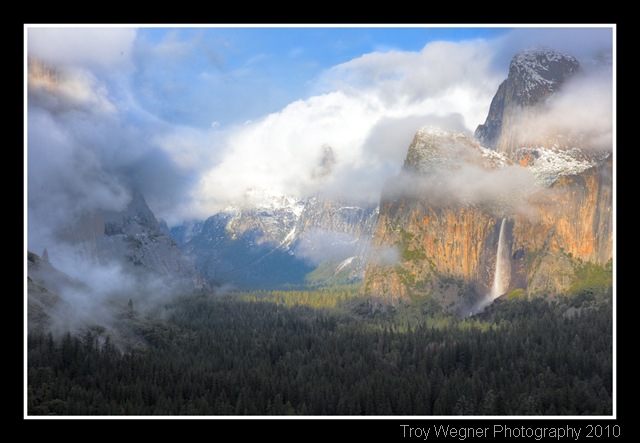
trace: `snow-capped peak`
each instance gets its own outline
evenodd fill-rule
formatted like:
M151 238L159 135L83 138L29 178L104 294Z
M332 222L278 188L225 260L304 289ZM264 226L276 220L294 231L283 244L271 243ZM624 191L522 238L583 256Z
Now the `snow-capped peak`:
M509 71L509 77L518 78L520 82L517 95L527 100L532 100L536 101L539 99L540 91L553 91L564 81L566 77L571 75L580 69L580 63L576 58L568 54L558 51L546 48L539 48L522 51L514 56L510 64Z
M227 207L224 212L233 212L245 209L266 209L273 210L288 209L297 216L301 216L305 206L305 201L289 195L278 194L264 189L254 188L250 188L245 193L242 200Z

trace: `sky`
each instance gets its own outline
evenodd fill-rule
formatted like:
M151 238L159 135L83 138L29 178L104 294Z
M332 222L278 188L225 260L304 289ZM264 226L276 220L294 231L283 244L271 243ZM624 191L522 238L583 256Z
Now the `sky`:
M368 201L378 200L383 184L398 175L411 140L420 127L432 124L469 135L485 120L491 100L501 82L506 79L510 59L519 50L543 46L566 52L578 58L586 69L615 54L615 27L610 25L527 27L437 25L393 26L241 26L93 26L25 25L25 68L30 57L56 69L58 83L54 91L45 84L25 86L25 173L29 248L40 253L57 229L93 210L121 210L127 204L134 189L142 192L153 212L171 226L193 220L203 220L254 191L305 198L321 191L340 198ZM608 116L612 108L611 75L602 87L579 97L591 99ZM330 175L318 174L328 146L335 161Z

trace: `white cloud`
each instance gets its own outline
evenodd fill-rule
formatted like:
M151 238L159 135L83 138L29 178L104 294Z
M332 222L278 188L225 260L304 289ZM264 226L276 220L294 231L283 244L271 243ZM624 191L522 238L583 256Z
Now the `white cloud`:
M27 34L28 48L29 54L40 58L50 63L62 65L85 66L91 66L95 68L106 68L121 67L130 64L136 32L136 28L98 27L30 27Z
M201 173L202 169L215 160L216 156L215 143L218 135L213 130L220 125L216 121L212 126L212 130L207 131L185 126L174 126L171 131L155 135L152 139L156 145L168 153L175 165L182 170L187 170L196 174Z
M516 28L496 39L493 43L495 49L493 59L497 68L503 70L506 75L510 61L514 54L523 49L538 47L547 47L570 54L579 59L581 63L588 64L595 58L611 53L613 48L613 26L604 24L600 26L582 26L578 25L541 28L542 27L528 27Z
M63 68L67 74L56 96L44 88L28 103L28 248L40 253L46 246L65 271L95 282L107 298L115 292L130 292L132 285L115 266L88 269L72 255L64 262L51 243L58 231L92 210L120 210L128 203L131 188L140 189L156 215L173 224L194 217L204 219L251 188L303 197L322 190L344 198L378 199L383 185L398 175L414 133L423 125L435 124L469 134L483 121L498 85L504 78L517 41L534 41L533 31L514 31L512 40L429 43L419 52L390 51L370 53L327 70L315 83L313 97L292 102L278 111L257 119L283 95L268 81L246 68L221 72L226 65L221 46L208 45L199 36L186 42L177 33L157 44L139 40L134 28L30 28L27 32L28 54ZM507 184L529 185L529 177L512 168L493 174L470 168L463 175L446 177L444 189L471 199L488 200L511 197ZM610 132L611 108L597 105L610 99L608 86L585 89L586 81L571 93L557 99L561 117L576 111L578 117L605 138ZM326 147L330 145L335 161L329 176L318 175ZM254 120L234 126L230 122L240 115ZM394 250L378 253L391 261L397 257ZM202 59L202 53L208 64L191 63ZM317 235L320 246L326 237Z
M436 43L428 45L420 52L394 52L369 54L330 69L319 79L317 90L331 91L291 103L279 112L271 114L260 120L235 129L226 140L220 162L203 176L198 196L200 208L212 212L228 201L241 197L247 189L263 187L274 193L285 193L301 197L323 190L345 197L376 200L384 182L399 171L411 139L419 127L436 120L456 125L456 129L471 133L485 118L489 103L501 79L477 81L493 77L487 60L489 48L484 42ZM314 174L325 146L330 146L335 154L336 163L331 175L320 182Z
M258 92L255 79L236 76L236 70L225 75L193 65L185 69L198 77L178 77L179 62L200 60L198 51L221 55L220 45L203 46L207 40L199 34L189 40L175 33L156 44L137 36L136 29L118 28L34 28L29 30L29 51L53 62L75 64L79 75L73 95L89 105L82 113L50 115L54 128L82 152L92 150L99 173L119 184L126 178L145 188L145 196L159 217L178 222L183 218L206 217L250 188L264 188L270 192L304 196L323 190L343 197L377 199L384 183L398 173L416 129L426 124L444 125L458 132L472 133L485 120L492 97L507 73L509 59L501 60L541 36L552 35L567 42L568 30L549 33L533 30L517 30L500 39L428 43L421 51L407 52L396 50L370 53L330 68L312 83L313 97L292 102L276 112L254 119L255 109L264 109L273 92L264 81L258 85L265 90ZM336 161L330 175L319 179L317 172L326 145L331 147ZM230 121L241 109L252 121L234 126ZM582 120L592 123L611 110L603 107L600 112L583 115ZM98 108L111 111L109 118L98 118ZM585 41L601 48L600 32L597 38ZM583 94L581 106L585 109L584 101L598 98ZM201 126L188 119L197 117L204 122ZM120 82L107 81L120 74ZM36 145L28 150L39 153ZM128 69L135 61L136 71ZM179 86L169 94L166 89ZM53 145L63 150L63 143Z
M336 87L357 94L367 91L376 94L393 113L393 108L415 108L421 108L423 114L427 112L442 116L452 113L462 113L469 130L473 130L486 116L488 105L499 84L504 79L491 69L491 46L483 40L456 42L436 42L428 44L419 52L408 52L396 51L371 53L332 68L321 78L321 86L328 88Z
M564 136L580 140L580 145L595 149L612 149L613 137L613 90L612 79L609 69L604 69L594 72L587 72L574 78L566 84L557 96L545 106L543 113L535 118L526 128L533 139L539 134L563 134Z

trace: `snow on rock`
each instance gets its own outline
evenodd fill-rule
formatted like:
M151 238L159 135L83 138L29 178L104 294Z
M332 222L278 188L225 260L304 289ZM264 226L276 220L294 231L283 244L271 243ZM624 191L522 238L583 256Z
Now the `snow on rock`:
M486 159L489 163L497 167L501 168L505 167L510 164L509 160L507 158L503 153L500 153L492 149L483 147L479 147L482 157Z
M520 159L520 163L523 164L526 158L526 166L534 175L538 183L544 186L551 186L559 177L578 174L596 165L610 155L608 151L596 152L588 152L579 148L565 149L542 147L530 148L525 147L518 149L516 156Z
M509 77L519 84L516 90L521 103L528 103L537 102L549 93L556 90L567 77L579 70L580 64L576 58L566 53L546 48L524 50L516 54L510 64Z
M338 273L344 268L350 264L354 260L355 256L351 256L340 263L336 269L336 273Z

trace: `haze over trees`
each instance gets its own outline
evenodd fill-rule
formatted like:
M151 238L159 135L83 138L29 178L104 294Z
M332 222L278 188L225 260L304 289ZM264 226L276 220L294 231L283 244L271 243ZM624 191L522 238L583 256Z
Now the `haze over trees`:
M205 131L191 131L151 112L155 88L141 87L148 102L129 87L141 85L128 75L153 71L144 55L174 54L177 33L160 44L142 43L136 30L99 36L120 36L130 51L113 51L114 79L93 63L66 66L64 58L47 60L48 44L40 48L43 61L28 59L29 135L29 239L25 279L27 312L25 411L28 416L611 416L615 410L614 337L614 175L611 60L580 59L552 48L527 49L514 54L503 83L480 75L497 55L479 42L429 43L418 53L374 51L324 72L341 77L336 91L302 99L255 122L222 130L217 120ZM485 121L473 134L471 105L497 87ZM34 42L46 43L49 31L33 32ZM461 89L445 77L457 71L461 81ZM156 214L170 216L171 226Z
M35 333L28 338L28 413L35 415L506 415L610 415L612 411L612 287L595 282L598 273L591 273L585 284L569 297L528 299L515 292L477 317L461 319L433 309L436 305L427 298L386 312L371 312L367 303L353 289L338 288L313 291L270 291L222 295L204 294L181 297L163 307L162 318L150 316L143 321L125 321L146 345L134 350L117 349L104 329L87 330L83 335Z

